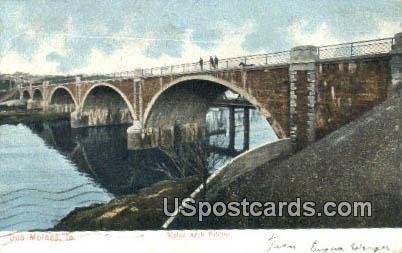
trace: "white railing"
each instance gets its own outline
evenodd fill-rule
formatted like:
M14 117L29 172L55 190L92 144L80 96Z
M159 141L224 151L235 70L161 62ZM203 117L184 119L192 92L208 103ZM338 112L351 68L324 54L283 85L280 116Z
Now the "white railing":
M349 57L369 55L375 55L380 54L389 53L394 42L394 38L384 38L382 39L370 40L338 44L334 45L330 45L318 47L318 53L319 59L328 59Z

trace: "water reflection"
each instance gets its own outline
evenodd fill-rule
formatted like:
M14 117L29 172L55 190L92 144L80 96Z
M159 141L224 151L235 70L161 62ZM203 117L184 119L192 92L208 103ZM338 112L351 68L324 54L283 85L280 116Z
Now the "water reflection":
M126 130L128 126L124 125L120 125L104 127L96 127L76 129L71 129L69 121L48 122L38 122L28 125L34 132L44 139L47 144L69 158L76 165L77 170L88 175L109 192L115 195L122 195L135 192L140 189L167 178L158 169L159 164L167 164L166 168L173 167L166 155L158 149L153 149L137 151L131 151L127 149L127 137Z
M57 150L75 164L78 171L85 173L109 192L117 196L131 193L165 179L187 176L200 172L195 167L199 167L196 161L206 162L208 170L214 170L236 155L242 152L243 147L242 120L241 110L236 115L236 127L235 144L236 152L226 149L229 142L227 133L228 125L228 110L220 108L219 110L211 110L207 117L209 131L218 133L210 136L208 140L181 145L178 147L149 149L137 151L127 150L127 137L126 130L129 125L119 125L103 127L95 127L75 129L70 129L70 122L66 120L49 122L37 122L28 125L32 131L42 138L47 145ZM252 147L276 138L273 132L264 120L257 113L251 112L251 127L250 146ZM181 172L186 169L185 173Z
M208 139L194 143L189 143L174 147L136 151L127 150L127 125L71 129L69 120L49 121L40 121L28 124L15 126L6 125L0 126L0 230L25 230L49 228L75 208L108 201L114 197L137 192L138 190L162 180L206 173L199 168L206 168L211 171L223 165L234 153L226 152L228 144L228 110L212 109L207 116L208 128L212 134ZM265 120L252 110L250 124L250 148L277 138ZM243 150L242 115L241 111L236 111L236 121L235 148L238 153Z
M95 203L107 202L113 197L90 178L79 172L69 159L62 155L56 150L48 147L46 143L28 128L20 124L19 126L5 125L0 126L0 230L15 231L38 229L45 229L52 226L76 207L85 206Z

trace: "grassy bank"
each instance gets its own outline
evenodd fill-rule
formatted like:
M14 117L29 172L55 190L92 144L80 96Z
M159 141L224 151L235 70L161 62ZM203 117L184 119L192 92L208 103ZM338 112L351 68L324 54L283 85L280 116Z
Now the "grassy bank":
M188 196L201 182L195 177L189 177L184 179L161 181L147 188L142 189L138 194L125 196L115 199L108 203L104 204L98 204L82 208L77 208L55 226L53 230L58 231L83 231L87 230L91 231L98 230L133 230L156 229L161 229L162 225L167 218L163 211L163 197L169 198L169 204L174 197L183 198Z

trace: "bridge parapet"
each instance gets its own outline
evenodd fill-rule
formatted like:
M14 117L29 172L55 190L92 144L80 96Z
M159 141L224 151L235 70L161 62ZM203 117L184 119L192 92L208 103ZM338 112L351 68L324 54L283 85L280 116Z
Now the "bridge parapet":
M215 98L218 93L228 89L238 94L261 112L271 125L280 138L290 137L295 145L301 148L348 122L382 101L389 95L400 89L402 78L402 35L398 34L393 38L379 39L317 47L313 46L298 46L289 51L221 59L216 67L210 66L208 59L204 59L203 64L191 63L107 74L70 76L65 79L52 82L47 81L37 87L20 87L20 92L38 88L43 92L44 108L48 107L52 97L57 89L63 89L67 92L59 92L59 102L63 102L62 96L71 96L68 110L76 109L71 115L73 127L85 127L90 122L95 125L133 121L127 132L134 146L144 146L151 147L159 143L168 143L175 139L175 132L171 130L175 120L180 119L186 127L182 132L191 139L195 136L203 136L202 117L205 108L213 103L211 97ZM115 104L119 107L116 111L110 110ZM86 114L91 120L84 121ZM163 132L170 132L166 136Z
M80 75L81 81L91 82L112 81L123 79L144 78L175 75L209 73L247 68L248 69L259 68L268 66L283 65L287 65L291 63L291 50L262 54L251 55L229 58L220 59L218 66L214 68L209 62L208 59L204 59L202 66L199 62L188 63L173 65L140 69L102 74ZM370 56L385 54L389 54L395 42L394 37L385 38L370 40L359 41L329 45L325 45L316 47L318 57L317 61L328 61L336 59ZM50 85L54 86L73 83L75 82L75 77L72 76L52 81Z

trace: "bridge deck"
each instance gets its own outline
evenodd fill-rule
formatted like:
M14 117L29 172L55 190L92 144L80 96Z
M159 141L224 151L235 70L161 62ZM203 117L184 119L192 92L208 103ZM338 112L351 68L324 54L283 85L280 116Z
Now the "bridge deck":
M213 67L206 58L201 65L199 62L187 63L175 65L159 67L139 69L106 74L77 75L81 77L81 81L86 81L90 82L103 81L105 82L124 79L143 78L162 76L190 74L197 74L201 73L206 74L213 73L219 71L242 69L252 69L270 66L274 67L289 64L291 51L283 51L279 52L252 55L230 58L220 59L217 68ZM345 43L321 46L317 47L318 61L330 61L336 59L354 58L358 57L367 56L387 55L390 51L394 42L394 37L386 38ZM75 77L71 76L67 76L60 78L53 77L45 80L50 81L51 84L59 85L74 82ZM24 86L30 85L25 82Z

